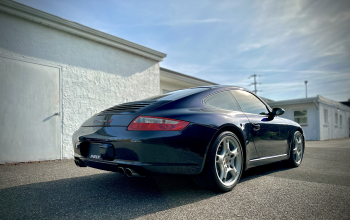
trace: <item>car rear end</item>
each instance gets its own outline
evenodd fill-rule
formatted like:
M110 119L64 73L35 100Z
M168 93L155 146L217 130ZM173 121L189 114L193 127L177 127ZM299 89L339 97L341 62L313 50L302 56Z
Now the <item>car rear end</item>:
M206 150L216 130L190 121L181 120L180 114L175 114L176 108L173 101L181 102L181 99L197 93L204 90L200 89L199 91L191 91L180 95L167 97L161 96L146 100L118 105L100 112L89 119L74 133L73 138L74 153L75 161L78 166L87 166L100 169L123 173L127 170L128 175L167 174L196 174L200 173L203 166ZM160 117L151 113L159 112L162 108L163 115ZM164 117L164 112L168 110L174 114L167 115L170 117ZM182 108L178 112L185 111L189 111Z

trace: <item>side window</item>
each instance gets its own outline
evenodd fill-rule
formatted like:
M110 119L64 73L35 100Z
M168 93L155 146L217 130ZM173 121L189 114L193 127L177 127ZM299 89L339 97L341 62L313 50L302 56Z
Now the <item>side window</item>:
M328 110L326 109L324 109L324 123L327 124L328 124Z
M335 126L338 126L338 113L335 113Z
M307 125L307 110L295 110L294 113L294 121L301 125Z
M231 91L224 91L210 96L205 99L204 102L208 106L220 109L228 110L233 111L241 111L235 101L234 98L230 92Z
M246 92L247 91L235 90L231 90L232 94L234 95L238 102L243 112L257 114L265 114L269 113L269 112L265 105L256 97L250 93Z

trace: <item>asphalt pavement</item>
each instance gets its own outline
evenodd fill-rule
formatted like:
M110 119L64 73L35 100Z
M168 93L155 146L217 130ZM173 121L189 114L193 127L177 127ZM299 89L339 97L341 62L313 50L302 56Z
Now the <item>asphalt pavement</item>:
M115 173L102 171L90 168L77 168L72 160L65 160L0 166L0 219L149 219L267 219L350 219L350 138L332 140L307 142L304 159L301 167L290 169L280 162L248 170L233 191L226 193L218 193L199 188L187 178L178 176L150 178L127 178Z

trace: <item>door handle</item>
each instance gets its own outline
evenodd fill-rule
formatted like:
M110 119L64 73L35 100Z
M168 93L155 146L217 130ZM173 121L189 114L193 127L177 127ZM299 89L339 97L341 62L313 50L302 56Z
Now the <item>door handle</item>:
M260 129L260 125L257 123L252 123L253 127L254 132L255 131L258 131Z

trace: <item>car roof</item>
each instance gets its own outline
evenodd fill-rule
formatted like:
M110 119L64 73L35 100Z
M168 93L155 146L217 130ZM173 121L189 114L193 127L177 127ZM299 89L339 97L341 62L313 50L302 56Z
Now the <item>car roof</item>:
M196 88L213 88L211 89L218 88L229 88L240 89L248 91L251 91L243 87L231 85L207 85L209 86L205 86L193 87Z
M252 93L254 95L261 101L271 110L273 109L266 103L266 101L257 95L255 94L251 91L243 87L236 86L230 85L209 85L207 86L200 86L200 88L204 88L217 89L236 89L246 91ZM198 87L193 87L196 88Z

